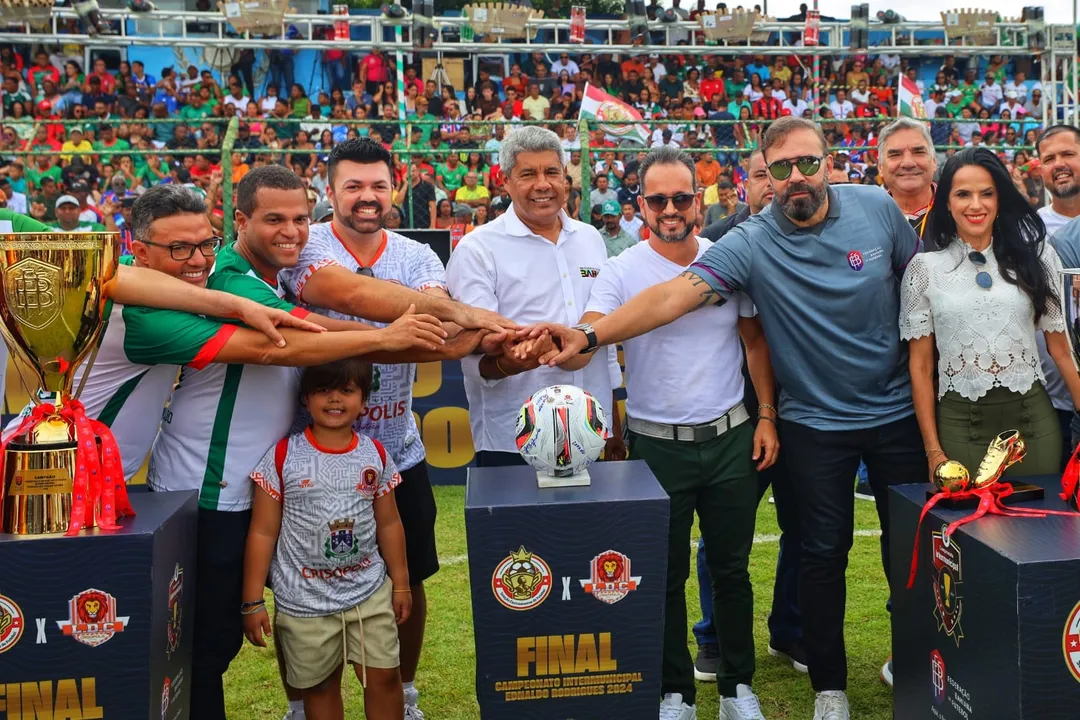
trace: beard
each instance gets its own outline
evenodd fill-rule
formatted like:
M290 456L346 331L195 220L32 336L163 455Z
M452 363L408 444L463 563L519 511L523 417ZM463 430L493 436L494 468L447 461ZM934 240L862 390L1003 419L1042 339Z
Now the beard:
M693 232L694 226L686 221L686 219L680 215L673 215L669 216L658 217L655 224L650 223L649 227L652 233L664 243L676 243L682 241ZM683 230L666 231L662 229L661 221L665 219L677 219L683 223Z
M373 223L380 229L385 228L390 215L391 210L384 211L380 204L376 203L358 201L352 207L348 213L342 213L335 206L334 218L350 229L356 232L366 232L366 230L357 226L361 224ZM374 207L377 213L373 218L357 221L353 214L365 207Z
M1053 181L1045 187L1054 198L1061 199L1068 199L1080 195L1080 183L1074 176L1071 183L1061 187L1057 186Z
M806 222L817 213L824 203L827 196L827 181L816 187L808 183L793 183L787 187L783 193L774 196L773 203L778 204L786 216L795 222ZM806 192L808 196L796 198L790 196L797 192Z

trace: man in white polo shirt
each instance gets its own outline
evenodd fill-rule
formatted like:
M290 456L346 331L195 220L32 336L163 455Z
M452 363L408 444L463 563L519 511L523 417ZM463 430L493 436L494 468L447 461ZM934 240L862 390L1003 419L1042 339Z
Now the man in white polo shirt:
M778 455L774 382L763 332L750 299L740 293L725 305L707 307L623 343L627 383L627 415L632 457L644 458L670 497L669 546L660 715L661 720L690 720L696 716L694 668L686 643L687 618L684 587L690 572L688 544L696 510L713 584L712 600L720 655L716 676L721 699L720 720L764 720L751 686L754 674L753 597L748 568L758 497L756 470L771 466ZM642 192L638 207L651 230L649 239L608 260L595 283L580 323L588 324L614 311L643 290L679 276L713 244L694 234L700 201L692 158L675 148L665 147L651 150L639 169ZM744 406L743 345L760 406L749 409ZM589 360L586 354L563 364L567 370Z
M572 324L579 319L608 252L596 228L570 218L563 210L569 188L566 181L563 151L559 136L538 126L520 128L502 142L500 153L501 169L513 203L504 215L464 236L452 255L447 270L450 293L457 301L497 312L524 324L558 318ZM566 384L582 387L601 401L615 421L609 457L621 457L624 453L612 389L621 385L621 375L613 347L579 370L567 371L556 368L538 368L536 358L520 361L511 353L466 356L462 361L477 466L524 464L514 440L515 419L523 403L532 393L549 385Z

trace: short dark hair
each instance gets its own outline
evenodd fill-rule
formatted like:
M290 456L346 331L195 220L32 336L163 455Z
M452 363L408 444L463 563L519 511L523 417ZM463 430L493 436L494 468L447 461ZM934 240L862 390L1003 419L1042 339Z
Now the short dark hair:
M355 357L352 357L306 368L303 372L300 383L300 394L302 398L319 391L340 390L352 383L361 391L363 398L367 400L371 391L373 372L372 364Z
M1057 124L1049 127L1040 134L1036 141L1036 149L1041 152L1041 143L1048 138L1067 132L1072 133L1079 144L1080 142L1080 128L1064 124Z
M247 217L252 217L257 207L257 194L260 189L289 190L305 190L304 182L293 171L279 165L269 165L262 167L256 168L248 172L237 186L236 208Z
M152 223L157 220L181 214L206 214L206 204L202 197L192 189L174 184L156 185L139 196L132 207L132 230L135 241L148 241Z
M646 176L649 169L656 165L681 165L687 168L690 173L693 190L697 192L696 169L694 161L688 154L677 148L666 145L649 151L645 159L641 161L637 171L641 188L643 194L646 186Z
M784 142L788 135L797 130L808 130L815 133L821 143L823 155L827 147L827 142L820 126L809 120L792 116L784 116L773 122L766 130L762 139L761 146L762 151L766 152L771 148Z
M345 161L354 162L360 164L371 164L384 163L393 180L393 161L391 153L380 143L369 138L349 139L335 146L329 155L328 170L328 181L333 187L336 168L339 163Z

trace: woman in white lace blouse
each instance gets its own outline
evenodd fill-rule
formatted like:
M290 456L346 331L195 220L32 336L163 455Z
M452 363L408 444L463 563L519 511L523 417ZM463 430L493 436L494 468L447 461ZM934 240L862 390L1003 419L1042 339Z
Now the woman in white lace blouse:
M1045 388L1035 337L1037 329L1045 332L1047 346L1076 404L1080 407L1080 381L1064 334L1065 325L1058 301L1060 260L1046 240L1043 222L1013 184L1003 163L986 148L968 148L954 155L945 165L935 195L926 233L942 249L916 256L906 270L901 289L900 335L909 342L913 400L931 471L948 459L960 461L974 474L993 437L1009 428L1019 430L1028 447L1027 457L1008 472L1011 476L1059 473L1062 441L1059 421ZM935 348L938 353L935 399Z

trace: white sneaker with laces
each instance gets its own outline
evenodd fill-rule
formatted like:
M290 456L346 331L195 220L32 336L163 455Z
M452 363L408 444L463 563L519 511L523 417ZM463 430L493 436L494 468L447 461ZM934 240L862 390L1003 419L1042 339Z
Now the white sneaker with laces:
M659 712L659 720L697 720L696 706L684 704L681 693L674 693L665 695L660 705Z
M817 694L815 702L815 709L814 720L850 720L849 706L846 694L842 691L824 691Z
M737 688L737 693L735 697L725 697L721 699L719 718L723 720L765 720L760 708L757 696L752 691L749 685L739 684Z
M424 720L424 714L418 707L418 691L414 687L411 691L407 689L404 694L404 720Z

